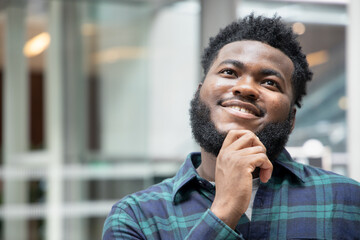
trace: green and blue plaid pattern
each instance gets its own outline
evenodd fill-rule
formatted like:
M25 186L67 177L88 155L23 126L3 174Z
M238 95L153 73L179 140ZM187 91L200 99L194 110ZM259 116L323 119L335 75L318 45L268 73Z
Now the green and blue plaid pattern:
M360 184L354 180L329 172L294 162L285 150L274 163L274 170L271 180L265 184L261 183L254 201L251 222L244 213L235 230L231 229L209 210L215 195L215 189L213 185L199 176L196 171L201 161L200 153L191 153L178 172L175 177L166 180L145 190L127 196L114 205L104 224L103 235L103 240L128 239L160 239L167 240L176 239L180 240L187 239L205 240L219 239L360 239Z

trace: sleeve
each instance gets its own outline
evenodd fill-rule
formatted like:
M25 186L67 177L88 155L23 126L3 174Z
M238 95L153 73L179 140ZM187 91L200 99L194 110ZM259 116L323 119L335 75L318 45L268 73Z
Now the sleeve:
M131 215L122 208L118 206L114 206L105 221L103 231L103 240L141 240L146 239L141 228ZM240 240L244 239L240 233L240 235L233 230L208 209L196 223L190 231L185 238L185 240Z
M240 240L244 239L240 233L240 235L233 230L208 209L202 216L188 234L185 239L188 240L199 240L203 239L210 240Z
M103 229L102 238L104 240L137 240L146 239L141 230L139 226L134 220L128 213L118 206L114 206L105 221Z

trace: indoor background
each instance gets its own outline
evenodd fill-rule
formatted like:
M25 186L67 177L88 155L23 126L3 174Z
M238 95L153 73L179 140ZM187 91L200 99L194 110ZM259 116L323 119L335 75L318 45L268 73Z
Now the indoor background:
M351 157L356 151L356 141L349 141L353 135L360 135L359 129L351 127L359 115L358 107L350 104L357 97L350 94L349 89L360 89L359 85L351 81L360 61L355 55L360 55L360 51L352 42L359 37L353 29L360 28L360 21L352 21L351 9L360 9L355 1L337 0L328 1L292 0L126 0L0 0L0 240L27 240L100 239L104 220L112 205L125 195L142 189L167 177L173 176L189 152L200 150L191 137L188 111L190 102L199 82L203 77L200 62L201 53L209 38L229 22L252 12L268 16L278 13L298 35L314 75L301 109L297 111L296 127L288 142L288 149L298 161L327 169L359 180L359 167Z

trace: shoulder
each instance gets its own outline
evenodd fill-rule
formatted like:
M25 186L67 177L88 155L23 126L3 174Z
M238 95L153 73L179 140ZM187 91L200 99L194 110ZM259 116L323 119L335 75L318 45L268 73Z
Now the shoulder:
M154 220L156 216L161 216L164 212L164 206L172 199L173 179L171 178L163 181L146 189L126 196L114 204L104 223L103 234L103 239L114 239L110 236L129 236L127 235L137 236L141 239L145 239L145 236L142 230L142 228Z
M360 206L360 183L352 179L342 175L337 174L333 172L318 168L306 165L304 165L304 184L315 189L322 189L325 195L331 195L334 200L340 201L351 202L355 205Z
M171 199L173 182L172 178L165 180L158 184L151 186L148 188L125 196L113 205L104 223L103 235L111 235L115 232L122 233L133 231L133 234L142 234L141 227L142 223L146 224L154 219L155 216L163 214L164 208Z
M126 213L133 215L135 213L139 212L138 209L155 209L157 205L172 201L172 195L174 182L174 178L168 178L157 184L151 186L146 189L130 194L124 197L114 204L109 215L114 214L121 212Z
M338 174L331 171L328 171L320 168L314 167L307 165L303 165L305 181L308 181L316 183L318 182L324 184L348 184L352 186L354 186L354 188L360 188L360 183L348 177L341 175Z
M310 184L318 185L339 184L343 184L351 186L355 189L359 190L360 186L360 183L355 180L339 174L316 167L304 164L294 161L288 152L284 150L277 160L276 163L280 165L286 169L286 172L290 172L294 175L298 177L302 182ZM283 171L279 169L280 173Z

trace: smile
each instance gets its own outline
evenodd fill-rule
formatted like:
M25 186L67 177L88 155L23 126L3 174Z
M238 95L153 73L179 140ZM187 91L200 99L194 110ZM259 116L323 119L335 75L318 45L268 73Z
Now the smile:
M244 113L248 113L254 115L255 115L252 111L242 107L236 106L231 106L229 107L237 111L239 111Z
M220 105L226 109L230 110L233 112L237 112L237 113L254 117L261 117L264 115L263 111L254 105L250 103L235 99L230 99L232 100L225 100L220 102Z

